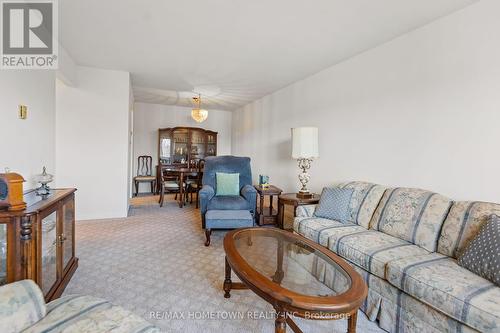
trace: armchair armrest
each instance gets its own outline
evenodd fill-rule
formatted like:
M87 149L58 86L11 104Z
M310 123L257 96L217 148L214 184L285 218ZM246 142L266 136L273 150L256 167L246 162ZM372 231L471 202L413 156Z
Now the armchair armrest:
M200 211L203 217L206 212L208 206L208 202L215 196L215 192L213 188L209 185L203 185L202 189L199 191Z
M240 193L243 198L248 202L249 208L250 209L252 213L254 213L256 208L256 200L257 192L255 188L251 185L246 185L241 189Z
M3 310L0 314L0 327L5 328L2 332L19 332L31 326L43 318L47 312L43 294L39 287L31 280L23 280L0 287L0 307Z
M312 205L306 205L298 206L296 209L296 217L312 217L314 213L317 206L318 205L314 204Z

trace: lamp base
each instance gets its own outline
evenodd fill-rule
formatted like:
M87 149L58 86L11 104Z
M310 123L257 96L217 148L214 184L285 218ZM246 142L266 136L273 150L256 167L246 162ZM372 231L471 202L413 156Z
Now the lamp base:
M302 199L309 199L313 198L313 194L309 192L298 192L296 195L297 198Z

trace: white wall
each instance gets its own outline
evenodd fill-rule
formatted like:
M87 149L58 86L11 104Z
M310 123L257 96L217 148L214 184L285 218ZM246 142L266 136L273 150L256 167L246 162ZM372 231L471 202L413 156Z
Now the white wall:
M57 78L69 86L77 86L77 80L76 76L77 66L73 59L62 45L59 45L58 68L56 72Z
M127 72L104 70L85 67L77 67L76 72L78 86L71 87L58 80L56 87L57 104L56 123L56 151L57 187L77 187L76 216L78 220L127 216L128 208L128 178L129 158L128 154L129 130L129 100L130 78Z
M133 118L134 100L134 96L132 86L130 80L129 93L129 102L128 125L128 163L127 178L129 181L132 177L132 174L134 165L133 144ZM132 184L130 180L129 182L127 193L127 201L132 195Z
M234 113L233 118L232 145L234 154L251 156L254 177L261 173L269 174L272 183L289 191L298 191L296 162L290 159L290 127L318 126L320 131L320 156L311 169L311 188L318 191L324 186L338 180L366 180L394 186L413 186L434 190L457 199L470 199L500 202L499 144L500 140L500 45L498 41L500 2L495 0L483 0L465 9L357 56L250 104Z
M41 173L43 165L47 167L48 172L53 174L55 170L55 72L50 70L2 70L0 74L0 173L3 173L6 167L10 168L13 172L19 172L27 181L24 185L25 190L38 187L34 180L34 175ZM21 103L28 107L28 116L26 120L18 119L18 107Z
M133 124L134 126L134 163L133 176L137 171L137 157L141 155L151 155L153 158L153 164L156 165L158 152L158 129L179 126L183 126L198 127L218 132L218 155L227 155L231 154L231 135L232 113L228 111L209 110L209 115L207 120L200 124L195 122L191 117L191 109L186 107L141 103L135 103ZM140 192L150 192L149 184L142 183L139 189Z

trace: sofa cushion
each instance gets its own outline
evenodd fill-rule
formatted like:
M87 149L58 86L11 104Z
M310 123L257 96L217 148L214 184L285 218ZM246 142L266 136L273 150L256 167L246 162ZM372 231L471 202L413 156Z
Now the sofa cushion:
M367 229L368 229L372 217L387 187L380 185L367 182L355 181L341 184L339 186L346 189L353 189L353 194L350 201L348 217L347 221L353 223L360 225Z
M215 196L209 201L208 206L208 210L247 210L250 208L248 203L243 197L239 196Z
M368 230L364 232L346 234L340 237L331 238L329 244L329 248L344 258L373 274L385 279L386 266L390 261L411 256L427 254L430 252L420 247L395 237L373 230Z
M47 304L50 310L44 318L23 332L24 333L47 332L59 332L63 331L74 332L91 332L95 333L114 332L132 332L155 333L161 331L140 317L122 308L102 299L89 296L67 296L55 301L55 305Z
M497 332L500 325L500 288L489 281L459 266L455 259L436 253L425 255L409 257L389 262L387 268L387 278L389 282L398 288L444 313L451 317L476 329L483 332Z
M360 274L369 288L368 296L361 308L372 322L377 320L380 328L388 332L451 333L479 333L474 329L453 319L432 307L424 303L390 284L387 280L380 278L355 265L351 264L355 271Z
M43 295L39 287L31 280L24 280L12 283L0 287L0 325L2 333L19 332L42 319L46 314L46 307Z
M338 230L343 230L346 232L353 232L361 230L367 230L362 227L351 223L346 224L338 221L316 217L296 217L294 220L294 230L301 235L318 243L326 247L328 246L328 238Z
M350 201L353 193L353 189L345 189L337 187L325 187L322 191L320 200L318 206L314 212L314 216L339 221L343 223L347 223L347 219Z
M434 252L437 247L437 242L442 225L451 205L451 200L439 194L423 190L411 188L394 188L386 191L374 215L370 226L371 228L402 239L422 247L430 252Z
M481 276L499 286L500 286L500 219L497 215L492 215L484 226L480 230L478 234L468 245L458 259L458 264L463 267Z
M216 172L216 196L238 196L240 191L239 178L239 173L230 173Z
M369 288L367 297L360 308L367 316L369 320L373 321L377 320L380 327L388 332L393 332L458 333L477 333L477 330L471 328L457 321L428 305L423 303L392 285L386 280L369 273L365 270L348 261L346 262L358 273L359 273ZM317 265L312 264L305 268L332 290L338 291L338 277L337 270L331 266L323 262L318 261ZM339 287L344 287L341 283Z
M455 202L451 208L449 213L443 225L438 244L438 252L456 259L471 239L475 237L481 227L487 220L490 215L495 214L500 216L500 204L480 202L460 201L462 202Z

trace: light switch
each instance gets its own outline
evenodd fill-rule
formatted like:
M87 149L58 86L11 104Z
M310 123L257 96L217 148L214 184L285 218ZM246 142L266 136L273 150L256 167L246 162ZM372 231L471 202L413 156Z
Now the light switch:
M27 106L23 105L19 105L19 118L25 120L23 119L27 119Z

